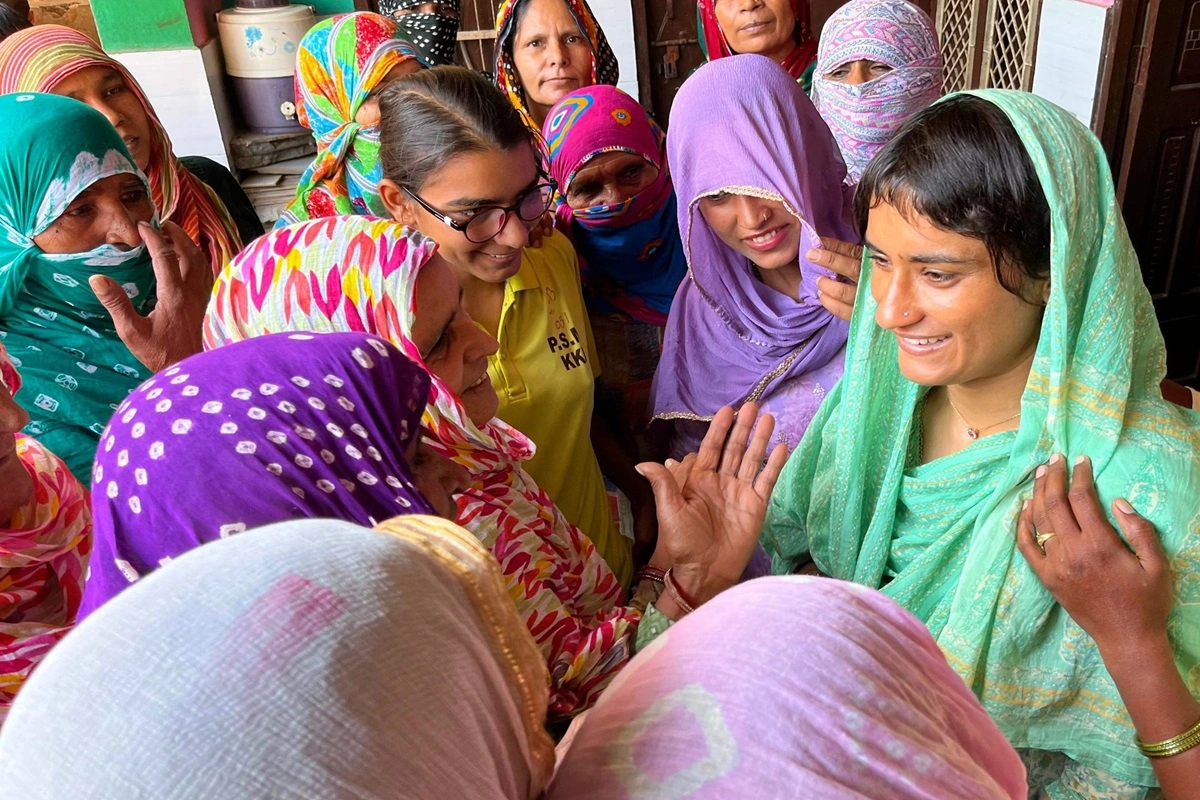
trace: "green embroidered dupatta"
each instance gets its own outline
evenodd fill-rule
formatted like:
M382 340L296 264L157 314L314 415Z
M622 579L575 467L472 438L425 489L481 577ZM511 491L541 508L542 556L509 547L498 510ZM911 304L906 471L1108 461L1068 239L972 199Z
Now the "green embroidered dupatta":
M777 573L792 571L806 553L826 574L883 589L925 620L949 659L1016 747L1059 752L1131 784L1156 785L1151 765L1133 746L1134 729L1092 640L1056 604L1016 549L1016 520L1023 501L1031 496L1033 471L1054 452L1092 458L1102 504L1122 495L1154 523L1173 562L1177 603L1168 623L1179 666L1196 694L1200 689L1200 415L1162 401L1159 384L1165 372L1165 348L1115 196L1106 157L1096 138L1065 111L1029 93L989 90L971 93L999 106L1011 120L1032 158L1052 212L1051 295L1022 407L1020 430L983 439L957 454L913 469L910 464L913 424L924 390L900 375L894 335L875 326L869 262L865 259L842 379L824 403L779 481L763 536Z

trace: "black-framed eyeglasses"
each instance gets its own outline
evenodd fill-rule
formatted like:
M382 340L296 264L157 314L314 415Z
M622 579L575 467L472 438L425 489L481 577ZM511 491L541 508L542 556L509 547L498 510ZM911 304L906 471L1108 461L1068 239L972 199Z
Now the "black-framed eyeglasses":
M405 186L404 191L430 214L455 230L464 234L469 241L476 244L482 244L496 237L506 227L510 214L515 213L528 227L540 220L550 207L556 190L554 181L543 175L541 180L511 206L481 206L464 213L473 213L467 221L460 221L433 207L414 192Z

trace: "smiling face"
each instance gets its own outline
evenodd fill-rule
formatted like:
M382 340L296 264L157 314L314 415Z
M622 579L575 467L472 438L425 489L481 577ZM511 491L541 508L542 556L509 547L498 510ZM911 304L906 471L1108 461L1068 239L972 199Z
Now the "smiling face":
M527 3L513 38L513 63L530 111L539 126L543 123L550 108L568 93L591 84L592 70L592 50L589 42L563 0L523 0Z
M499 399L489 379L487 369L489 357L500 349L497 340L477 326L462 306L462 289L444 260L437 255L419 271L416 289L416 314L410 335L431 374L441 379L463 402L469 417L476 425L482 425L494 418L499 406Z
M994 264L984 241L937 228L928 219L912 213L909 220L891 204L881 203L870 209L865 245L873 260L870 291L878 304L875 321L882 328L894 332L899 345L899 368L908 379L925 386L961 385L1002 376L1028 367L1038 343L1044 307L1007 291L998 281ZM1026 295L1031 298L1044 298L1049 290L1047 281L1027 282Z
M468 152L455 156L429 176L417 193L429 206L464 224L485 207L510 207L536 187L539 179L532 148L523 143L509 150L488 149L481 152ZM471 242L464 233L455 229L421 206L393 181L386 179L381 182L381 198L396 220L419 231L437 242L440 254L448 261L459 275L490 283L502 283L517 273L521 267L522 249L528 244L530 223L525 223L515 211L509 214L504 227L494 238L482 243Z
M153 204L141 179L133 174L117 174L97 181L75 198L64 213L32 241L44 252L50 254L67 254L86 253L104 244L110 244L122 250L132 249L143 242L136 226L140 222L150 222L155 214Z
M569 206L575 211L601 205L617 205L635 196L654 182L659 172L658 168L639 155L625 152L608 152L593 157L577 170L567 190L566 197Z
M790 267L798 269L801 228L799 219L790 213L782 203L778 201L744 195L722 193L714 196L702 198L698 203L701 215L712 230L725 244L748 259L762 270L773 270Z
M867 59L861 59L848 62L826 73L824 77L829 81L851 85L860 85L892 72L892 67L884 63Z
M718 24L731 50L737 54L751 53L763 55L781 64L795 48L796 17L789 0L715 0L714 9Z
M32 477L16 452L16 435L29 421L29 415L13 399L9 389L0 378L0 525L7 526L12 514L31 500L34 487Z
M151 124L144 108L121 74L111 67L98 65L86 68L60 81L52 90L53 94L69 97L85 103L103 114L123 138L132 158L139 168L144 171L148 169L152 153Z

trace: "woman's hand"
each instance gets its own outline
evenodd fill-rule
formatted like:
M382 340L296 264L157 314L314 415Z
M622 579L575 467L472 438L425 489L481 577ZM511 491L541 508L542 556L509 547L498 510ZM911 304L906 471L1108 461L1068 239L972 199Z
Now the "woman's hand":
M1126 500L1117 498L1111 508L1129 544L1124 543L1105 517L1095 492L1091 462L1085 457L1077 461L1068 489L1068 471L1064 456L1056 455L1036 472L1033 501L1026 503L1018 523L1018 547L1040 579L1070 616L1095 640L1106 662L1144 644L1165 639L1167 616L1173 602L1170 567L1166 555L1150 522L1136 513ZM1039 532L1043 538L1042 547L1036 542Z
M857 286L861 271L862 246L822 236L822 249L812 249L807 252L806 257L810 262L826 268L843 277L847 282L838 281L825 277L819 277L817 283L819 296L824 307L832 313L844 320L849 321L853 310Z
M658 548L652 563L672 568L672 575L686 596L699 605L739 581L759 538L771 494L787 458L786 446L778 444L763 467L774 426L773 416L765 415L759 421L757 404L747 403L736 416L730 407L722 407L714 417L698 452L668 466L644 462L637 469L652 483L657 507L659 527Z
M139 223L139 231L151 255L157 283L157 304L148 316L140 316L119 283L103 275L92 275L89 284L112 318L117 334L139 361L155 373L202 350L202 324L212 290L213 276L209 260L180 227L172 222L165 222L161 234L147 223Z

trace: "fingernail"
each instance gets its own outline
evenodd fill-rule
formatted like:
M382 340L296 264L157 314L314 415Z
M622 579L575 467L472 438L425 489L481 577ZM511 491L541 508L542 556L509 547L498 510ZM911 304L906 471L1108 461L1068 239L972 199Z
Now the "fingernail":
M1080 466L1084 464L1089 462L1089 457L1086 455L1081 455L1075 459L1074 464L1076 466Z
M1056 464L1064 460L1063 454L1058 453L1054 453L1049 460L1049 464Z
M1136 513L1132 506L1123 498L1117 498L1114 503L1118 510L1125 514L1130 515Z
M1028 500L1025 500L1022 507L1022 511L1028 511L1031 505L1031 501L1027 499Z
M643 477L645 477L645 474L641 465L639 464L634 467L636 472Z
M1047 472L1047 465L1040 465L1035 472L1035 477L1040 479L1040 478L1044 477Z
M668 458L664 463L668 467L672 467L676 466L678 462L676 460Z

